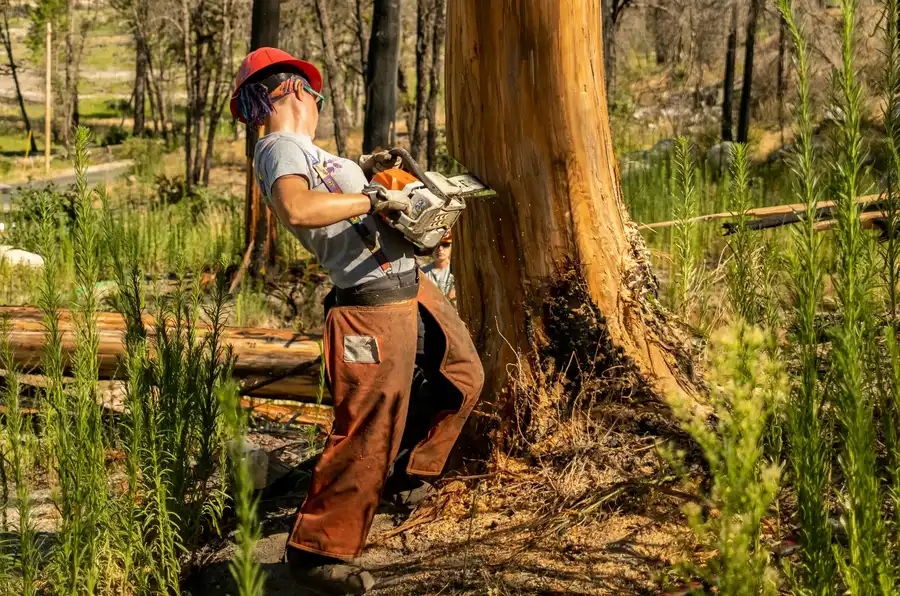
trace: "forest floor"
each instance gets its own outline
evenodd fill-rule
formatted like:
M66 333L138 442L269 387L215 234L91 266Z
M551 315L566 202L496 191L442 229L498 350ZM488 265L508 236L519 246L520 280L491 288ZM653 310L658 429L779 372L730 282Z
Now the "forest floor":
M665 470L656 449L660 442L678 438L666 412L655 404L628 404L600 408L592 414L595 423L569 434L570 445L561 445L561 457L549 453L545 458L494 456L483 473L461 476L453 471L437 482L438 491L413 511L379 510L361 561L379 580L375 595L500 594L656 594L676 563L695 550L695 543L680 511L686 495L664 480ZM287 536L304 495L303 480L286 489L277 479L261 500L263 534L256 553L267 575L266 594L301 594L282 559ZM229 532L220 540L209 543L197 557L198 565L184 586L192 596L228 593L232 583L227 566L235 547ZM272 445L280 463L291 454L276 442ZM263 445L273 438L256 435L250 438Z

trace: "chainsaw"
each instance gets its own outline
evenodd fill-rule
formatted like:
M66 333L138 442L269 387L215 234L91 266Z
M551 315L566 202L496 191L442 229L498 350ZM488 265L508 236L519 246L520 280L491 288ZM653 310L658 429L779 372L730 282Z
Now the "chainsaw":
M405 149L396 148L389 151L391 157L400 159L401 166L384 170L373 176L372 182L379 183L389 190L403 190L407 192L411 205L410 213L392 213L383 217L388 224L399 231L422 252L432 251L457 221L466 206L466 200L470 199L495 197L497 193L469 174L447 177L437 172L425 172Z

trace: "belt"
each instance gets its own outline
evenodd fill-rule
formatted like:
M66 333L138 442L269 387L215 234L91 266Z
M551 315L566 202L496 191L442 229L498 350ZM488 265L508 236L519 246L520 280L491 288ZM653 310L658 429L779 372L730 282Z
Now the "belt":
M419 288L418 269L411 271L390 275L346 289L335 288L336 306L376 306L406 301L417 297Z

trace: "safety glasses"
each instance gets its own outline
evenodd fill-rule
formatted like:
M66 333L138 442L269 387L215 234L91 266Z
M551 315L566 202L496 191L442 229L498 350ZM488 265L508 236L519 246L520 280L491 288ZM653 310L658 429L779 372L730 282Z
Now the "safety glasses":
M319 112L323 109L325 100L325 96L317 92L304 82L302 88L315 97L317 107Z

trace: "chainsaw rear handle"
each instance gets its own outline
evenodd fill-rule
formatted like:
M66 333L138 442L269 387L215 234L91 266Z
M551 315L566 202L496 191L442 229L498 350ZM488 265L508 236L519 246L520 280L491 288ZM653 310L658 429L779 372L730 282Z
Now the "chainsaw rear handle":
M437 196L442 198L446 198L443 192L439 189L430 181L425 172L413 158L406 149L398 147L390 150L389 153L394 158L400 158L403 166L412 174L425 185L426 188Z

